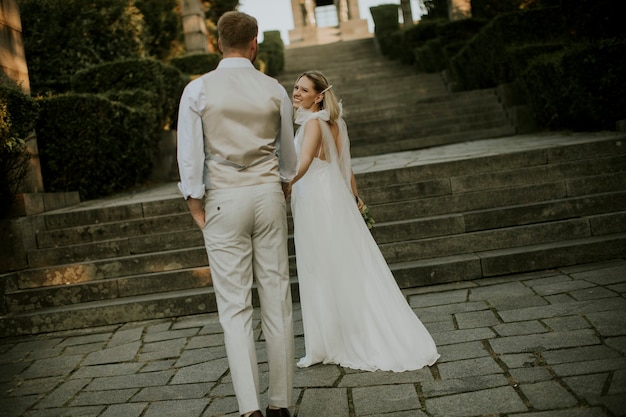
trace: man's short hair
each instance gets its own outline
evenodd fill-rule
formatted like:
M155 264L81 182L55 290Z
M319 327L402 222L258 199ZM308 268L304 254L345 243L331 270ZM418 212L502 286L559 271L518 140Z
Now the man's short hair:
M241 49L246 48L251 41L258 35L258 27L257 20L253 17L245 13L236 11L230 11L222 15L218 21L217 27L218 31L218 37L223 48L230 49Z

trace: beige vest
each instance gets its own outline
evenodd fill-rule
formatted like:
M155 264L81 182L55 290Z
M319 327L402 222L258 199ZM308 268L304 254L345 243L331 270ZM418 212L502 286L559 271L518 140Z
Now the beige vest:
M201 116L203 125L205 153L204 180L207 189L238 187L280 181L278 156L276 157L276 138L280 128L281 119L280 112L282 93L281 87L276 80L252 68L225 68L212 71L202 76L206 95L207 104Z

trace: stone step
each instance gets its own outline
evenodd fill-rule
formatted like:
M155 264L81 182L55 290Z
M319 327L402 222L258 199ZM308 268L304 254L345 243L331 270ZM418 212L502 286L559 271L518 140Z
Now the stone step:
M547 269L583 263L623 258L626 254L626 233L616 233L610 235L584 238L505 249L475 252L466 254L390 264L391 269L400 287L404 288L489 277L513 273ZM0 320L0 337L76 329L151 319L212 312L217 310L215 296L211 286L164 292L44 308L38 310L5 314ZM297 280L292 279L292 292L294 301L299 301ZM258 305L256 289L253 304Z
M586 144L579 147L585 152L578 157L592 157L592 159L566 160L562 162L546 163L546 153L541 150L434 164L429 165L428 170L418 167L376 172L375 174L358 174L357 179L361 195L371 207L381 204L387 204L427 197L439 197L468 192L496 189L504 190L513 186L539 184L567 179L563 187L568 196L589 194L619 190L626 182L623 170L626 165L626 156L622 154L603 156L593 159L594 153L606 154L604 143L597 142L595 151ZM140 217L118 221L119 213L140 212L145 208L143 202L120 212L119 207L108 207L90 211L68 212L64 214L52 214L44 217L54 217L44 222L54 225L51 231L40 230L36 237L41 250L60 248L65 246L132 238L126 245L128 253L141 253L146 251L142 247L173 249L177 243L186 242L185 232L196 228L188 213L186 207L178 204L182 199L178 197L173 201L165 200L163 205L173 210L170 214L151 217ZM82 225L84 221L81 217L92 219L94 224L57 228L59 224L69 225L72 220ZM370 177L376 178L377 182L368 184ZM451 202L445 201L442 206L449 206ZM151 234L160 236L152 240ZM480 196L470 198L481 200ZM493 170L485 172L485 167ZM111 250L104 246L102 250ZM189 238L194 241L200 238Z

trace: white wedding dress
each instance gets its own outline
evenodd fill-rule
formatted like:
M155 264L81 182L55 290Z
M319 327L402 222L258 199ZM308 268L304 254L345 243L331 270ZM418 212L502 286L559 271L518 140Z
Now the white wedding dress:
M325 160L315 158L304 176L293 186L291 198L292 212L294 219L294 235L306 354L298 362L298 367L306 367L319 363L340 365L344 367L369 371L380 370L397 372L418 369L435 363L440 356L430 334L407 303L377 245L358 210L350 185L351 171L348 136L345 122L339 118L341 149L337 150L328 124L321 122ZM317 119L328 120L328 111L311 112L299 110L296 114L296 123L301 125L295 136L296 151L301 151L305 122L320 123Z

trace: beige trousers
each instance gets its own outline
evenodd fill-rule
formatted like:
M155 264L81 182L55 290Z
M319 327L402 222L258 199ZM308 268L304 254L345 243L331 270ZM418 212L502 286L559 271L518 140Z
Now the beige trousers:
M292 302L289 278L287 238L286 203L280 184L275 183L208 191L205 202L206 224L203 231L217 302L220 321L223 328L226 348L234 389L238 402L240 414L260 409L258 365L252 325L252 294L253 276L256 281L261 307L262 330L266 345L269 374L268 404L279 407L289 407L292 402L293 380L295 362L292 314Z

